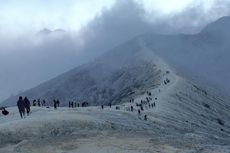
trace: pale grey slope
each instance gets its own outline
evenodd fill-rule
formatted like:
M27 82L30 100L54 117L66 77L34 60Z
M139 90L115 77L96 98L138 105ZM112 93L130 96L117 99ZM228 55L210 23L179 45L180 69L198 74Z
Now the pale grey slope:
M162 81L161 74L162 71L159 66L154 57L156 57L155 53L166 60L171 65L176 68L178 72L189 78L191 78L199 82L213 83L227 92L230 91L228 84L225 83L230 76L230 72L226 71L230 65L229 54L230 44L229 46L230 37L227 32L220 32L224 29L228 31L227 27L230 19L230 17L225 17L209 25L198 34L194 35L158 35L148 34L140 36L124 44L113 49L93 62L79 67L68 72L52 80L42 84L35 88L20 94L28 96L31 98L43 98L52 101L52 99L57 98L64 102L66 104L70 100L87 101L92 104L115 103L120 102L129 97L131 93L135 93L133 96L137 95L136 91L147 89L152 86L157 86ZM11 105L15 104L18 95L7 100L3 103Z
M131 96L138 94L140 89L145 90L153 86L156 86L162 81L160 76L161 70L157 67L154 53L147 50L140 45L138 41L134 40L116 48L110 52L99 58L93 62L86 65L81 66L66 73L54 79L44 83L32 89L20 94L20 95L27 96L31 99L39 99L37 98L45 99L51 102L54 99L59 99L63 105L67 105L69 100L76 100L79 102L86 101L93 105L105 104L112 103L117 103L126 100ZM15 105L18 95L12 98L5 101L4 103L8 105Z
M230 53L230 28L229 30L230 22L230 16L224 17L208 25L200 33L193 35L186 35L184 34L167 36L169 35L154 35L150 34L142 36L147 47L148 47L156 53L163 58L171 65L177 68L177 70L181 72L192 79L201 83L214 86L229 94L230 92L230 86L226 83L230 75L230 71L227 71L230 65L230 59L229 61Z

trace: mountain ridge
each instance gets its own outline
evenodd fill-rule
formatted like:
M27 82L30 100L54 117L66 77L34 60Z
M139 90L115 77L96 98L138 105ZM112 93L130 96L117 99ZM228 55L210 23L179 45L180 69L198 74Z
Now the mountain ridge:
M205 68L208 74L212 74L217 72L214 71L224 65L225 67L230 64L226 61L225 63L221 63L216 60L209 58L215 56L218 49L219 53L226 53L225 47L219 48L222 40L218 40L219 37L215 35L212 37L208 34L202 32L194 35L187 35L183 34L175 35L164 35L146 34L138 36L131 40L111 50L105 54L96 59L95 61L73 69L68 72L63 74L59 77L56 77L54 80L48 81L38 86L40 87L49 82L49 88L54 85L59 93L58 88L64 88L57 85L59 81L60 82L64 83L66 79L68 80L68 75L79 75L75 78L71 78L73 82L79 79L83 79L83 81L79 82L79 86L94 86L100 80L103 87L102 81L107 77L111 77L112 73L116 71L117 74L113 76L124 73L121 72L125 70L124 64L128 64L131 69L132 67L132 63L138 57L138 53L141 53L141 51L146 50L151 54L143 55L144 56L149 56L153 59L148 59L149 61L154 59L154 57L160 57L175 67L184 64L185 66L182 71L189 75L196 71L201 74ZM79 95L75 94L74 93L71 88L75 88L74 85L68 85L67 88L75 96L73 96L63 89L63 91L61 91L70 97L67 99L63 99L60 97L54 96L48 100L53 99L57 97L65 101L66 104L68 100L80 100L80 101L87 100L83 97L79 98ZM56 91L52 91L45 94L40 94L40 96L45 98ZM37 92L34 93L38 93L46 89L44 89L39 91L36 87L32 90ZM7 101L16 101L17 97L14 97L14 100L7 100L4 102L6 105ZM21 94L26 95L25 93L31 93L29 90ZM91 97L91 102L97 96L96 92L94 98ZM39 96L34 97L37 94L33 94L32 98L38 98ZM214 25L218 24L219 20L213 23ZM210 29L208 25L205 29ZM112 84L111 80L106 80ZM152 64L153 67L157 62ZM78 93L82 88L78 89ZM88 92L92 92L90 88ZM136 62L136 68L138 65ZM210 79L213 75L210 75ZM209 66L216 65L212 67ZM103 90L99 92L104 92ZM147 69L152 68L148 67ZM55 84L55 80L57 81Z

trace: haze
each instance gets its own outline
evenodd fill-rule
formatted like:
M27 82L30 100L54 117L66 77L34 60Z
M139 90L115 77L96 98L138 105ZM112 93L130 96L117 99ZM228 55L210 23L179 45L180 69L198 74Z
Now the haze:
M229 15L229 0L177 0L172 2L171 0L144 0L140 1L130 0L126 1L118 0L68 0L64 1L58 0L43 1L39 0L30 1L26 0L21 1L11 0L9 1L1 1L0 10L0 37L1 41L0 46L0 101L12 95L35 86L81 64L91 60L112 48L140 34L147 33L165 33L169 34L182 33L196 33L207 24L222 16Z

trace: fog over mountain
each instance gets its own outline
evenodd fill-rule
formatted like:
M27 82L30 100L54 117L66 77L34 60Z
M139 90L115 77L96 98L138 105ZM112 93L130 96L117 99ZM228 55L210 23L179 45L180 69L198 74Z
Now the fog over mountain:
M202 3L193 3L181 12L174 14L165 16L161 16L156 12L147 12L140 3L131 0L125 2L119 1L110 9L104 10L102 14L96 17L79 31L77 32L70 31L63 29L44 29L34 34L27 34L11 39L3 35L0 36L2 42L0 46L0 67L1 71L0 84L0 100L5 99L12 94L16 94L20 92L35 86L81 64L85 63L94 59L103 53L126 41L131 39L136 36L146 33L176 34L179 33L197 33L208 23L217 19L218 18L229 14L229 1L216 1L208 11L204 11ZM208 80L220 88L227 91L229 94L229 90L223 81L223 77L228 77L224 70L227 66L227 62L222 68L216 67L214 72L219 72L212 75ZM189 66L189 71L192 75L202 78L207 76L200 75L204 68L198 69L196 72L197 67L193 67ZM181 61L179 66L187 68ZM223 56L222 54L218 54L218 56ZM2 25L0 29L4 29Z

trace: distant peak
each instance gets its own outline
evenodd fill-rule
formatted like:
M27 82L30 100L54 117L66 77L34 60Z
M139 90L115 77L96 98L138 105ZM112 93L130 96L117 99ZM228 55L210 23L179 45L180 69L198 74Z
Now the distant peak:
M44 36L54 34L64 34L66 31L62 29L58 29L52 30L45 28L41 30L35 35L38 36Z
M228 35L230 32L230 28L229 30L230 24L230 16L225 16L221 18L216 21L213 22L207 25L201 32L202 33L211 32L215 32L226 33L226 31Z

